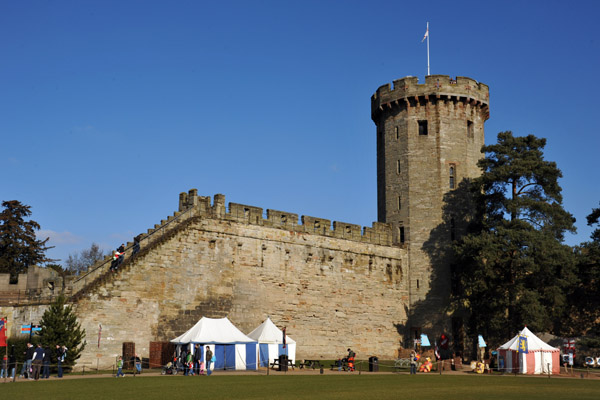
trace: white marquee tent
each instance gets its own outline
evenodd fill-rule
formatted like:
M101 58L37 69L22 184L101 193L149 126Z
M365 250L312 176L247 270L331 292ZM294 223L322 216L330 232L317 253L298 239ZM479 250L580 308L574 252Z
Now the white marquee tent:
M544 342L535 335L526 327L509 341L498 348L499 364L500 369L507 372L527 374L556 374L560 373L560 350L549 345ZM526 338L526 343L527 353L519 352L520 337Z
M287 355L289 360L295 363L296 351L296 341L286 335L286 345L284 349L283 344L283 333L268 317L264 322L251 332L247 336L259 342L259 365L262 367L268 367L270 363L281 355Z
M216 360L213 366L214 369L233 369L240 370L249 369L253 370L257 369L257 362L258 350L257 341L252 339L245 335L226 318L216 319L202 317L193 327L183 334L170 342L180 345L189 345L192 352L195 344L201 344L203 362L206 345L210 347Z

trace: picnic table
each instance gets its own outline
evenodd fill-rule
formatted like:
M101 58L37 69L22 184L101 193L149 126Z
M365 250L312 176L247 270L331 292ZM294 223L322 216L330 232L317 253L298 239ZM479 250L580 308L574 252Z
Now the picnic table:
M271 364L270 362L271 369L275 369L275 367L280 367L279 361L280 360L276 358ZM292 360L288 359L287 362L288 366L292 368L293 371L295 367L295 366Z
M315 367L321 368L322 366L320 360L305 360L301 363L300 364L300 369L306 368L310 368L315 369Z

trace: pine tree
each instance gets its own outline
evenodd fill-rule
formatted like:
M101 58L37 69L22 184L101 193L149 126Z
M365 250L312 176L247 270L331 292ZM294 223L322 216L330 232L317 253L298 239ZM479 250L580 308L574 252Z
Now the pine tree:
M82 329L73 310L72 306L65 304L66 298L61 294L55 301L44 313L42 317L41 324L42 329L39 334L41 342L44 347L49 347L54 348L58 345L67 347L67 356L63 365L72 366L80 356L86 345L85 336L85 330Z
M473 192L479 209L469 232L455 246L457 261L458 289L455 293L454 306L458 314L467 316L469 334L482 334L498 344L507 339L518 329L526 325L535 330L559 334L567 329L562 322L568 309L567 293L576 281L575 261L571 248L562 243L565 231L574 231L574 218L562 208L561 189L557 180L563 175L554 162L544 160L543 151L546 141L532 135L514 138L511 132L503 132L498 135L498 144L482 147L487 157L478 163L483 170L482 176L473 182Z
M18 274L26 272L29 266L50 261L45 255L45 251L51 248L45 245L49 239L41 240L36 239L35 231L40 229L40 225L36 222L32 220L26 221L25 218L31 215L30 206L24 205L17 200L1 202L4 209L0 214L0 273L10 273L11 277L11 282L15 282L18 278Z

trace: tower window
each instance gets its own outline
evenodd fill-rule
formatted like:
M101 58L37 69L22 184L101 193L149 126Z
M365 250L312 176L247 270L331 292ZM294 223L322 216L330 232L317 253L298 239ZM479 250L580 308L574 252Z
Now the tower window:
M397 160L397 173L400 174L401 172L401 165L400 160Z
M402 225L399 229L400 242L403 243L405 242L405 229Z
M399 137L399 131L398 127L395 127L395 132L396 138L398 141Z
M452 164L449 169L449 188L451 189L455 189L455 166Z
M401 210L402 209L401 204L402 206L401 200L401 196L398 196L398 205L397 203L398 210Z
M419 135L428 135L428 121L426 120L419 120L418 123Z
M474 137L473 122L468 120L467 123L467 134L468 138L472 138Z

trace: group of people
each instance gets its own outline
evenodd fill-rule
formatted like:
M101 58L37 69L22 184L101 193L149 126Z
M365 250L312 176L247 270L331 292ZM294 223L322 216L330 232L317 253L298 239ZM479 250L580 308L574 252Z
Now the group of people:
M66 346L56 345L55 351L49 347L44 348L39 342L35 348L31 343L27 343L27 347L24 353L25 357L25 361L21 369L19 377L34 380L40 380L40 374L42 379L49 379L50 375L50 366L56 362L58 369L57 377L62 378L63 374L63 370L62 366L67 356L67 350ZM10 373L10 378L14 379L17 364L13 346L10 356L4 354L0 370L0 378L8 378Z
M133 365L134 366L138 374L141 374L142 370L142 363L140 358L138 354L137 353L132 356L130 360L132 366ZM124 362L122 356L119 356L116 363L117 367L117 372L116 377L124 377L124 374L122 370L124 365Z
M348 351L348 355L342 359L338 359L336 363L337 366L339 371L343 370L342 369L346 370L346 365L349 372L355 371L355 360L356 354L352 349L348 348L347 351Z
M185 376L202 375L209 375L212 373L211 369L211 365L214 360L213 354L209 346L206 346L205 357L203 357L201 348L199 344L196 344L194 348L194 352L182 350L179 356L180 365L183 365L184 373Z

